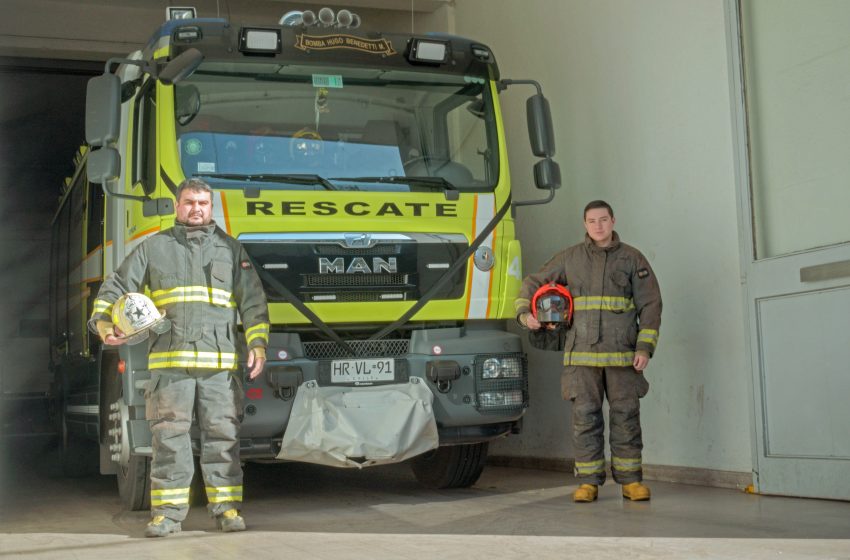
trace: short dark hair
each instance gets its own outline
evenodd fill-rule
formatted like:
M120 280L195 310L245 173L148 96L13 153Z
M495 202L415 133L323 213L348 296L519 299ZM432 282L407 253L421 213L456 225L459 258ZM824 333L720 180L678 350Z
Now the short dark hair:
M612 219L614 217L614 213L612 207L606 202L602 200L595 200L590 202L585 206L584 211L583 217L586 217L587 212L593 209L603 208L607 209L608 213Z
M189 190L199 192L206 192L212 194L212 189L208 183L198 178L188 178L181 182L175 192L175 197L178 202L182 194L185 190Z

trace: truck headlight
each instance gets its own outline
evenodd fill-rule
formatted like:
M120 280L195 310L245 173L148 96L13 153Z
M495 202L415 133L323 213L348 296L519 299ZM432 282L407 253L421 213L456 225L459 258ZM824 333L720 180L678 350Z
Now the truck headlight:
M475 374L474 379L475 386L476 408L480 413L499 415L518 415L528 404L528 383L527 362L524 354L518 353L488 354L476 355L474 363Z
M522 360L518 357L504 357L500 358L492 357L485 360L482 365L482 379L499 379L520 378L523 373Z
M478 393L478 401L480 407L514 407L523 405L524 402L522 390L511 390L509 391L491 391Z

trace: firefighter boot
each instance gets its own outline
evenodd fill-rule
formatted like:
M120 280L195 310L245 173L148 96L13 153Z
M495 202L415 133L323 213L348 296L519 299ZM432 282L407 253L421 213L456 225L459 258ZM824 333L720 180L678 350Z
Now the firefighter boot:
M223 532L233 532L246 530L246 525L243 517L241 517L236 509L229 509L216 517L218 528Z
M598 495L598 489L597 485L589 484L581 484L573 494L573 502L592 502L596 500Z
M144 532L145 537L163 537L173 533L177 533L181 531L181 522L173 520L162 515L157 515L147 525Z
M650 489L640 482L633 482L622 486L623 497L633 501L645 501L650 499L651 495Z

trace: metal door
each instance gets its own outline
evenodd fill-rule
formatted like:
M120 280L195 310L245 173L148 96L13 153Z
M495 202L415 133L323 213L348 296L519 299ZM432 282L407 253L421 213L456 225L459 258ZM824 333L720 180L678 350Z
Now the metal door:
M744 0L728 2L730 61L733 72L733 110L736 126L736 156L743 252L744 299L748 308L749 338L752 361L755 446L755 485L763 493L850 500L850 247L850 72L850 58L844 45L850 33L850 4L833 0Z

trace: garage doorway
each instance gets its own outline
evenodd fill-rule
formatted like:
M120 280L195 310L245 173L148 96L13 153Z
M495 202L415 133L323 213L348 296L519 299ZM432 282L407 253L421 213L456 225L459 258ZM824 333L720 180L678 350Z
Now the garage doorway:
M50 222L57 208L65 177L72 175L75 150L84 140L84 101L87 80L102 71L103 63L26 58L0 58L0 271L0 366L0 414L3 436L25 436L51 431L46 412L52 378L49 370L48 317Z

